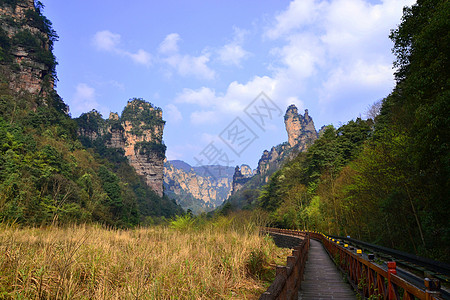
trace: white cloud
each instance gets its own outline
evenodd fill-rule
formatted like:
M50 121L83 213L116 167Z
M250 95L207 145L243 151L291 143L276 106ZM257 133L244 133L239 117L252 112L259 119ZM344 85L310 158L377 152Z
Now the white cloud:
M183 89L182 93L178 94L175 100L178 103L186 103L195 104L204 107L212 106L214 103L216 99L215 91L209 88L203 87L197 90L187 89L188 88Z
M401 17L402 7L413 3L413 0L394 0L384 1L379 4L373 4L363 0L334 0L330 1L310 0L293 0L286 10L277 14L271 28L266 29L264 36L285 44L272 49L272 53L275 59L271 67L274 72L271 78L275 81L281 92L277 93L290 97L296 97L309 89L310 94L314 94L321 111L327 111L330 117L334 117L333 112L334 107L328 103L339 101L343 107L355 107L354 103L363 101L374 102L369 98L378 93L388 93L392 87L393 73L391 68L392 58L390 53L391 43L388 38L389 30L395 27ZM312 93L310 83L318 89ZM292 88L292 84L296 84L297 88ZM348 95L347 99L341 95Z
M168 35L160 45L158 51L162 54L167 56L161 60L173 69L180 75L184 77L194 76L200 79L214 79L216 75L215 71L213 70L207 65L210 60L210 53L204 51L204 53L198 56L194 56L187 54L180 54L179 52L178 41L181 39L178 33L172 33Z
M288 97L285 102L285 107L287 107L293 104L297 107L299 111L303 110L304 109L304 105L303 101L300 100L296 97Z
M232 43L231 43L224 46L220 49L218 51L219 59L222 63L226 65L230 65L241 66L241 62L244 58L248 56L249 53L242 48L242 46Z
M96 92L94 88L84 83L79 83L76 87L75 93L72 98L70 102L70 109L72 114L76 116L94 109L98 110L102 112L102 114L107 111L102 107L99 104L96 100Z
M135 53L125 50L119 47L121 39L120 34L116 34L106 30L100 31L95 34L92 41L97 50L110 52L114 53L118 55L125 56L131 58L135 63L147 66L150 66L152 61L152 55L146 51L142 49L140 49Z
M334 69L328 78L323 84L323 88L320 93L320 101L323 105L327 105L330 101L343 100L341 96L350 94L354 91L361 91L365 90L368 93L375 91L379 91L381 93L388 93L393 86L394 82L392 76L392 69L390 64L384 64L381 62L368 62L360 60L350 65L343 67Z
M163 59L167 64L177 71L178 74L184 77L193 76L202 79L214 79L215 75L215 71L209 68L207 64L210 59L210 55L211 54L207 53L199 56L196 56L175 54Z
M192 124L196 125L209 124L213 124L218 122L219 120L219 116L217 112L215 111L194 111L190 116L190 120Z
M208 144L212 142L217 143L222 143L222 141L219 137L218 134L202 133L200 139L206 144Z
M287 44L280 48L274 48L272 52L278 59L282 66L273 68L279 73L287 72L287 78L295 78L300 81L301 80L313 76L316 72L318 67L324 62L325 50L316 36L309 33L301 33L299 34L293 34L287 38ZM280 78L284 76L283 74L277 74Z
M320 10L325 6L324 2L313 0L297 0L291 2L286 10L278 14L275 18L275 25L267 30L265 34L268 38L275 39L280 37L280 36L288 34L294 30L299 29L312 23L316 21L319 17L321 13Z
M120 42L121 37L119 34L115 34L107 30L103 30L105 31L100 31L95 34L93 38L93 43L95 47L99 50L110 51L115 51L116 48Z
M180 122L183 118L182 114L181 113L177 107L173 104L168 104L167 106L166 104L166 108L164 111L167 115L168 120L175 123Z
M235 81L229 84L225 94L218 94L212 89L205 87L196 90L190 89L185 89L175 98L175 102L189 104L198 106L201 110L195 111L191 114L190 119L191 123L196 125L208 123L216 123L220 121L224 115L233 116L244 112L245 109L262 91L275 102L283 108L285 102L281 103L278 95L280 92L277 88L277 81L267 76L260 77L256 75L253 79L244 84L239 83Z
M136 63L148 66L152 64L151 63L152 58L151 54L142 49L139 49L136 53L124 52L124 54L128 56Z
M177 53L178 51L178 42L180 39L180 38L179 34L175 33L170 33L172 34L167 35L163 42L160 44L159 48L159 52L165 54Z
M234 36L233 41L225 45L219 49L217 51L219 61L224 64L227 65L241 66L242 61L250 56L249 52L243 49L242 45L244 40L245 35L249 33L244 30L234 27Z

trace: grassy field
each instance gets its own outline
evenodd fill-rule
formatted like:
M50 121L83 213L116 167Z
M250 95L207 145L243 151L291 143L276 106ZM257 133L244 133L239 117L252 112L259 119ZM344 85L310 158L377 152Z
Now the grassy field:
M251 222L227 218L221 218L199 226L185 221L173 222L171 226L159 226L126 230L105 229L94 225L64 227L21 228L0 223L0 299L256 299L267 287L274 276L273 265L284 263L289 251L277 248L269 237L259 236L256 227Z

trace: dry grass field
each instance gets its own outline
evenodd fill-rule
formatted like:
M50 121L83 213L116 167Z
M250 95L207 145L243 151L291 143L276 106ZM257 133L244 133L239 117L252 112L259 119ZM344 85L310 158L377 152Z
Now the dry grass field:
M227 218L221 218L196 227L190 222L173 222L171 226L158 226L125 230L107 229L93 225L65 227L20 228L13 225L0 224L0 299L256 299L266 289L274 275L273 264L284 264L289 251L277 248L269 237L259 236L255 225L251 222Z

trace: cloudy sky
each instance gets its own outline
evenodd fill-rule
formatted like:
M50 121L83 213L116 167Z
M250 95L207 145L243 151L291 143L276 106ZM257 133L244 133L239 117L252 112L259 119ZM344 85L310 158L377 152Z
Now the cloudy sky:
M163 109L163 117L167 121L164 136L168 158L185 160L192 165L218 163L231 166L246 163L255 168L263 150L288 140L282 120L288 104L296 104L300 112L308 109L317 129L324 125L332 124L338 126L365 114L370 104L387 96L394 86L392 63L394 58L391 52L392 44L388 37L390 31L400 23L403 7L415 3L410 0L276 0L239 1L235 0L152 1L146 0L121 1L115 0L79 0L75 1L41 0L45 4L44 14L49 18L60 37L55 46L55 53L59 62L57 90L69 107L73 118L93 109L100 111L106 119L111 111L120 113L130 98L142 98Z

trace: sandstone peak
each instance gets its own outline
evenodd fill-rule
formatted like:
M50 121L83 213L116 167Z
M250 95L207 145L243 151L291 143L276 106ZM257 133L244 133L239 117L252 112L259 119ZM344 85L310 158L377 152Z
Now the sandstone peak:
M159 195L163 196L163 172L166 146L162 142L163 133L165 121L162 118L162 112L160 108L156 108L151 104L142 99L131 99L127 104L120 117L117 113L110 113L108 120L103 120L100 114L94 110L86 114L81 115L77 120L79 127L79 134L87 137L91 140L94 140L101 136L105 138L105 145L110 148L115 148L122 149L130 164L134 168L138 174L143 176L147 184Z
M233 177L231 192L231 194L233 194L243 187L244 184L251 179L251 175L249 176L246 174L245 176L242 172L242 168L243 169L245 174L247 171L247 167L251 170L248 165L242 165L241 167L237 166L235 167L235 171Z
M312 118L309 116L307 108L305 111L304 115L300 114L296 106L293 104L287 108L284 118L286 129L288 136L288 142L291 148L292 147L300 146L298 150L302 151L305 145L312 143L317 137L317 133Z
M241 174L246 177L250 177L254 175L253 172L253 171L250 166L249 166L245 164L243 164L242 166L241 164L240 170Z

